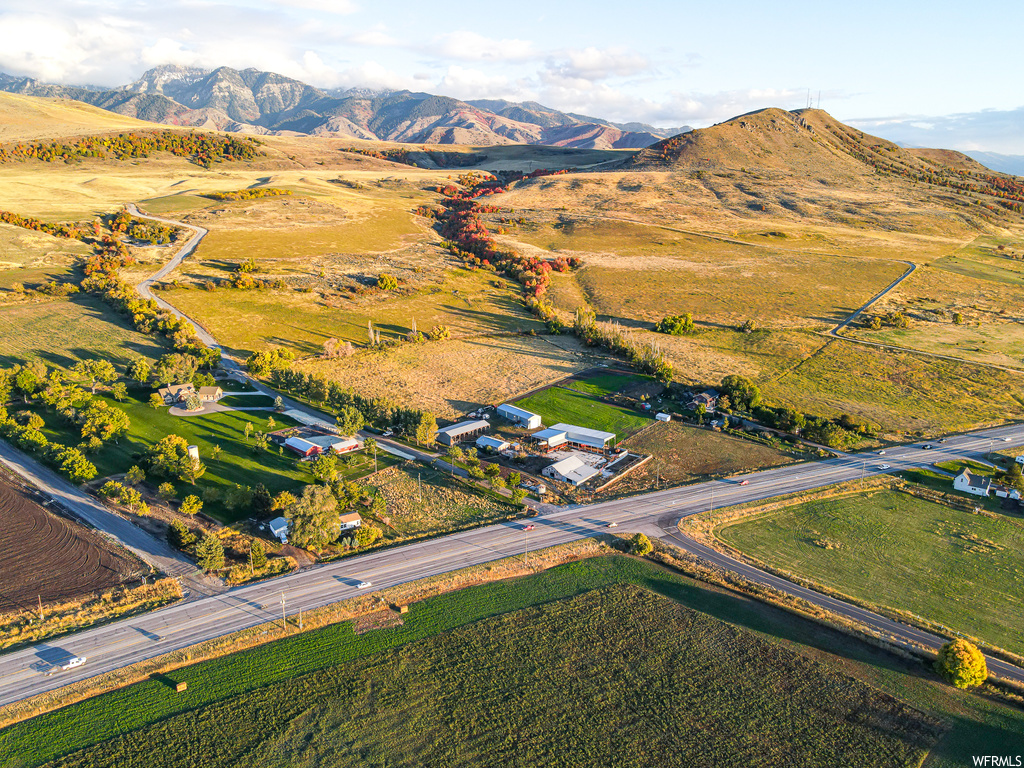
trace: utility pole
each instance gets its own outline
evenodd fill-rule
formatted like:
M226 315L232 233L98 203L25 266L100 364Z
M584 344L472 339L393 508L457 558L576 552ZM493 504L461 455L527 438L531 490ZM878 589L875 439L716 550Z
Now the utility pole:
M44 615L43 608L41 600L41 595L38 596L39 602L39 608L40 622L44 621Z
M300 632L303 628L303 624L302 611L301 607L300 607L298 615L299 625Z
M284 595L282 591L281 595L282 621L283 631L287 632L287 625L285 611L285 607L286 603Z
M528 564L528 537L529 531L527 527L524 531L524 539L525 543L524 548L524 564Z
M418 501L422 504L422 493L421 474L422 473L418 472Z
M711 499L709 513L713 512L714 504L714 488L715 487L711 486Z

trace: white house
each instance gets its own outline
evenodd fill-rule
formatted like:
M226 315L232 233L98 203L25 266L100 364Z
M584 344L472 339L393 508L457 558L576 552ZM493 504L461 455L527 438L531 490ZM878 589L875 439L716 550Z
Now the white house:
M542 421L541 416L509 404L502 404L496 410L498 416L512 423L523 427L527 429L536 429L542 426Z
M477 448L490 451L497 453L505 450L509 448L511 444L501 439L485 435L477 438L475 442Z
M351 530L360 527L362 524L362 517L356 512L349 513L339 516L340 524L340 530L343 531Z
M1016 462L1022 464L1024 464L1024 455L1022 455L1016 457Z
M954 489L960 491L979 496L988 496L992 486L992 482L991 478L973 476L966 467L954 480Z
M671 421L671 416L669 413L661 412L662 413L657 413L655 417L657 421L667 422Z
M577 456L571 456L555 463L543 469L542 474L557 480L570 483L575 486L579 486L596 475L600 474L600 470L585 463Z
M283 543L287 543L288 521L282 515L270 521L268 525L270 533L277 538Z

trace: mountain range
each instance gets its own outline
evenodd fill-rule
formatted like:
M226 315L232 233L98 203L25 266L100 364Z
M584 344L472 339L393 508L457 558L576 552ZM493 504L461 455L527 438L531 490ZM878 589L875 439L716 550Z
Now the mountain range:
M688 126L660 130L642 123L615 123L598 118L558 111L534 102L517 103L500 100L463 101L449 97L406 91L324 90L278 74L253 69L237 70L225 67L210 70L166 64L148 71L134 82L114 89L58 85L0 73L0 91L34 96L77 100L123 115L158 123L258 134L304 134L423 144L466 144L470 145L523 144L602 149L647 147L664 138L691 130Z

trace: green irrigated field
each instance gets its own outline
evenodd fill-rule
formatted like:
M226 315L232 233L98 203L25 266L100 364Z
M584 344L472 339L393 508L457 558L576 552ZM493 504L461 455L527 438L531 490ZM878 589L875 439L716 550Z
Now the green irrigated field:
M567 388L580 392L600 396L607 396L622 393L631 393L635 391L648 390L654 392L660 392L665 388L651 376L613 372L588 372L580 377L563 385Z
M80 358L106 358L120 368L136 357L156 358L168 351L156 337L144 335L129 328L121 317L95 297L78 295L71 300L59 300L13 305L0 308L0 365L5 367L31 359L39 359L51 366L69 368Z
M796 642L812 657L818 644L852 650L851 641L757 603L709 589L645 563L604 557L564 566L528 578L466 589L415 604L402 626L355 636L347 623L174 672L170 678L189 682L187 694L175 694L155 680L110 693L12 727L0 735L0 755L17 749L26 766L64 755L54 766L149 766L201 764L209 768L245 763L256 766L367 765L714 765L718 766L917 765L933 749L938 765L947 765L981 743L973 717L991 722L988 745L1012 748L1023 731L1024 717L1016 710L973 699L894 669L903 663L857 644L863 663L848 662L862 674L875 675L886 686L905 681L904 701L797 651ZM935 748L947 726L934 720L959 707L968 708ZM735 626L714 617L727 613Z
M653 422L652 418L620 406L603 402L593 396L559 387L550 387L515 403L517 405L541 416L544 424L548 426L562 422L582 427L616 433L616 440L621 440Z
M1024 571L1024 525L1018 519L996 514L973 515L895 491L882 492L807 503L720 528L719 535L727 544L778 567L870 603L910 612L1018 653L1024 653L1020 629L1024 616L1024 596L1019 589Z

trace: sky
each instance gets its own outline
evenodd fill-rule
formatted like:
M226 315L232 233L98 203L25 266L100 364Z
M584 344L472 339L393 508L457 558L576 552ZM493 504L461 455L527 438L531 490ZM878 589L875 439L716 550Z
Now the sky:
M48 0L44 3L0 0L0 71L63 84L123 85L159 64L264 69L326 88L360 87L420 90L464 99L495 98L538 101L550 107L620 121L641 121L660 127L702 127L764 106L799 108L811 100L840 119L889 138L912 144L1024 154L1024 79L1014 35L1024 28L1024 3L996 0L971 3L862 0L856 3L653 0L635 4L597 0L515 0L511 2L357 0Z

